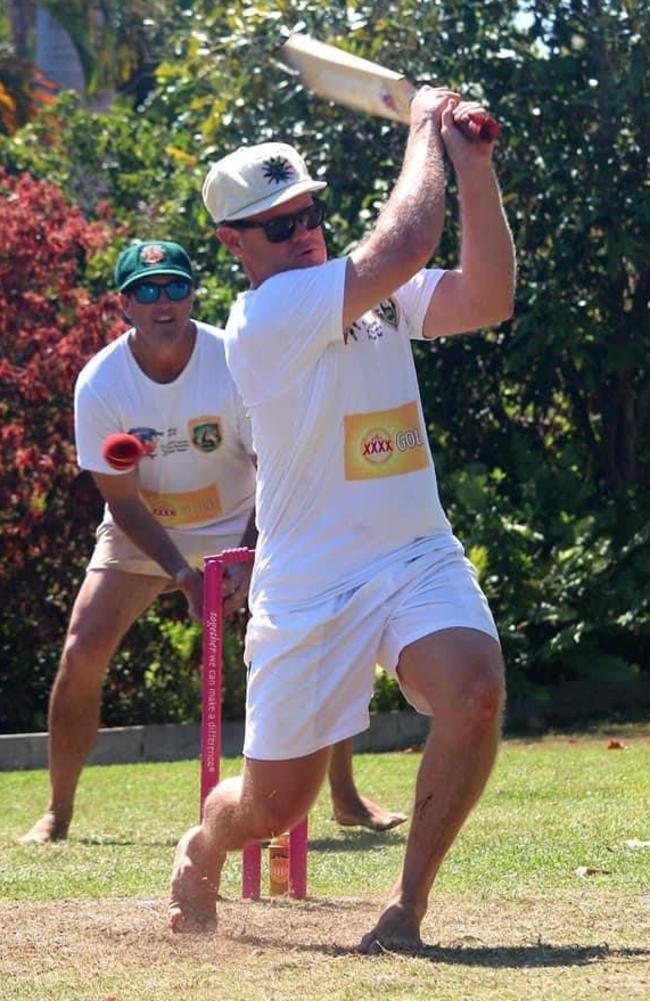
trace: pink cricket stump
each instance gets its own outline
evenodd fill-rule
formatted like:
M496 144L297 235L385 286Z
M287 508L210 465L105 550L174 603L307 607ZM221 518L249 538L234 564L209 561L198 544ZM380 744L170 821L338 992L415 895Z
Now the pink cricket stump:
M205 558L204 572L201 743L200 815L202 819L205 801L210 791L219 782L221 746L221 717L223 654L223 566L229 563L253 561L255 551L244 548L225 550L219 555ZM289 894L296 899L305 899L307 887L308 822L306 818L289 833ZM255 843L243 848L242 869L242 897L249 899L259 899L261 890L261 844Z

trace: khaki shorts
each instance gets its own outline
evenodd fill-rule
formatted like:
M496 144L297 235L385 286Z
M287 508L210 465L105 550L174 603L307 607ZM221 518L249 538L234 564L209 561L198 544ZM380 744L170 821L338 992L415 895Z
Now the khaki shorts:
M116 569L130 573L161 577L169 576L158 563L145 555L115 523L101 523L96 532L96 545L86 570ZM241 535L192 534L170 529L165 529L168 535L193 569L203 570L203 561L205 556L217 554L225 550L239 546Z
M371 566L366 584L316 604L279 614L255 613L249 622L246 640L246 660L249 665L244 755L261 760L282 760L303 756L367 729L369 722L368 706L372 695L375 667L378 663L399 682L396 668L401 651L412 642L442 629L462 627L478 630L498 640L497 629L471 563L466 559L461 545L452 535L444 533L440 539L422 540L401 550L389 567L373 574ZM404 695L418 711L431 716L432 708L400 685Z

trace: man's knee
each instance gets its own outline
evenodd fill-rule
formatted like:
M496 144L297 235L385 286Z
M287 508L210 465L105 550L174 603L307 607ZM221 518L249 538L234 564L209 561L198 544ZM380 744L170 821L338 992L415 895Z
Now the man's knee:
M307 814L316 798L325 775L330 755L329 747L325 747L305 757L286 761L246 761L241 796L241 802L245 809L252 835L259 839L264 839L287 831L301 821Z
M467 725L473 730L492 729L496 724L500 727L505 699L505 675L503 662L500 651L488 647L485 651L476 655L464 673L464 683L463 690L460 694L460 708Z
M93 640L83 631L68 634L65 641L58 668L55 684L58 689L100 688L108 665L108 657L104 655L102 644Z
M492 637L475 630L455 629L430 635L406 650L405 672L403 679L418 701L427 706L438 723L445 721L456 727L461 726L471 732L492 728L500 724L505 696L504 667L499 645Z
M290 803L278 798L250 801L250 823L249 828L251 837L257 840L265 840L286 832L302 819Z

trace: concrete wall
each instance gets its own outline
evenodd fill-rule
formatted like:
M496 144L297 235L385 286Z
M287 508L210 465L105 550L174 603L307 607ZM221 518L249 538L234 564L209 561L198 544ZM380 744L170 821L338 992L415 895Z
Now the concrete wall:
M200 745L200 724L168 724L101 729L88 763L97 765L179 760L198 758ZM355 749L361 752L370 752L400 749L422 744L427 736L429 719L413 712L394 712L372 715L370 728L355 739ZM0 735L0 771L28 770L47 767L47 733ZM239 721L222 721L222 753L225 758L241 755L243 741L243 723Z
M626 681L572 682L552 687L547 693L509 697L506 716L506 728L523 730L529 733L542 733L552 727L583 729L591 720L605 717L636 720L650 718L650 676L646 674ZM112 764L199 758L200 724L168 724L101 729L89 762L93 764ZM402 749L423 743L428 732L429 719L411 711L372 714L370 728L355 738L355 751L374 752ZM0 771L46 768L47 764L47 733L0 735ZM241 754L243 739L243 722L224 721L222 727L222 753L225 758Z

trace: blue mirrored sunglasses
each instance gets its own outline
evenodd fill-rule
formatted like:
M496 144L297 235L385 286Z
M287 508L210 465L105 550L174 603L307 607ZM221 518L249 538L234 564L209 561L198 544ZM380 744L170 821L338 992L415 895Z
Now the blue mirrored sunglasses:
M158 301L163 290L169 300L175 302L184 300L189 296L192 289L192 283L187 280L179 279L175 279L168 282L160 284L152 282L143 282L135 286L128 290L140 304L152 304Z

